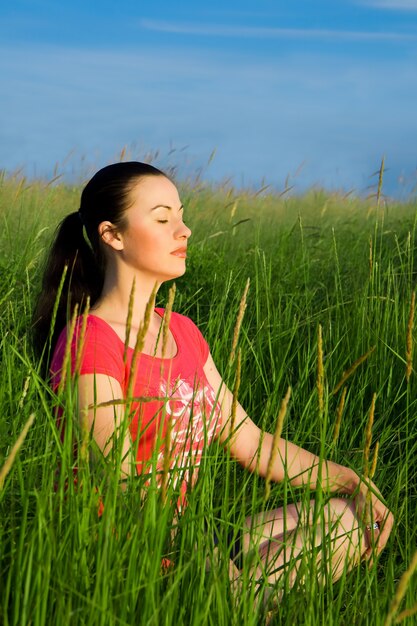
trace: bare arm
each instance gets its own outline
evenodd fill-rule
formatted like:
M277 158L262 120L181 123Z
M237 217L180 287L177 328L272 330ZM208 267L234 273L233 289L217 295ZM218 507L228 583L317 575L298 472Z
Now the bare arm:
M121 456L121 473L122 477L130 476L133 462L129 432L126 424L124 424L125 406L124 402L116 403L123 400L123 393L119 382L115 379L103 374L86 374L79 377L78 385L78 394L80 418L87 419L88 428L98 446L106 457L112 452L115 442L118 438L123 437L123 441L119 441Z
M231 437L231 414L233 397L231 392L224 383L210 355L205 367L206 376L216 392L221 406L222 420L222 430L220 438L223 442L228 441L232 455L245 467L251 471L257 470L260 475L265 478L272 448L273 435L269 433L263 433L247 414L238 402L234 425L234 435ZM322 463L321 475L319 478L319 458L306 450L286 440L281 438L277 455L272 470L271 479L280 483L286 476L294 486L308 485L314 490L317 486L320 477L323 488L327 491L336 491L350 493L354 490L351 484L357 477L352 470L329 461Z
M365 516L367 486L353 470L328 460L321 460L317 456L281 437L272 472L271 479L279 483L285 477L295 486L308 486L314 490L320 483L324 491L351 494L355 495L358 512ZM272 448L273 435L261 431L246 413L240 404L237 404L234 425L234 434L231 433L231 418L233 395L224 383L210 355L204 369L209 382L217 394L221 408L223 426L220 438L223 442L227 441L233 456L245 467L251 471L256 471L265 478ZM370 500L372 518L380 524L381 530L378 539L378 551L384 547L393 525L393 516L377 496L378 489L370 482L372 490Z

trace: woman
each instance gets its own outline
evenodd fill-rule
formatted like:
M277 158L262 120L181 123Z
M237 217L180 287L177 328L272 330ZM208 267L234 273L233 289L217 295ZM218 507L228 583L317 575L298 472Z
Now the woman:
M239 405L232 411L233 398L217 370L205 341L193 323L186 317L173 313L165 338L162 342L164 311L153 308L156 290L163 282L181 276L185 271L188 242L191 232L183 220L184 209L175 186L167 176L152 166L136 162L112 164L97 172L83 190L79 211L70 214L62 222L51 250L36 314L38 346L44 346L49 334L55 299L65 264L69 266L55 325L59 333L51 365L54 387L59 386L67 338L67 310L83 304L90 296L91 308L81 346L77 343L82 333L82 317L78 318L72 340L73 371L78 351L78 393L80 414L86 415L93 438L106 457L117 440L122 449L121 473L128 477L133 470L142 473L156 467L160 483L168 469L172 480L178 486L180 508L186 501L186 492L195 483L203 450L213 438L219 438L244 467L265 477L272 447L272 435L262 432ZM281 438L272 470L272 480L281 481L286 477L295 486L303 485L314 490L320 482L324 492L352 495L352 498L331 497L318 520L313 520L314 505L304 514L296 504L248 518L238 551L240 557L256 549L259 563L251 566L255 575L266 575L270 584L279 580L291 555L293 564L306 547L331 546L327 567L334 580L361 560L381 551L387 542L393 523L392 515L380 500L375 486L367 487L352 470L330 461L319 463L318 457ZM240 573L236 558L230 565L231 579L237 579ZM129 427L123 428L127 402L129 406ZM298 568L293 565L288 578L293 582ZM145 313L149 300L152 305L146 326ZM135 350L138 337L141 350L136 359ZM363 521L367 503L369 507L367 523Z

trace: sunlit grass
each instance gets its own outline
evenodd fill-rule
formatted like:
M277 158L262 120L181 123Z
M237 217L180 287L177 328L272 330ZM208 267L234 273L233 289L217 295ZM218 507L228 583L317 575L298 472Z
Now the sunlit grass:
M411 562L417 541L416 484L417 433L416 412L416 375L413 365L414 330L410 316L416 283L415 264L416 204L385 204L313 190L301 197L276 196L266 190L260 194L211 187L184 188L185 217L193 232L187 275L176 282L175 310L193 317L207 339L218 367L233 390L240 369L237 393L246 410L262 428L274 432L283 398L292 387L282 432L293 441L363 473L365 448L368 468L379 443L375 480L395 515L396 525L387 548L371 570L362 565L334 585L328 577L320 588L313 575L312 559L306 559L304 584L291 589L283 578L284 597L271 622L276 624L383 625L392 606L404 615L404 624L413 624L417 582L411 574L399 607L392 603L400 577ZM242 470L219 445L213 444L204 457L198 483L180 520L175 518L168 484L164 483L164 499L153 482L142 499L143 478L131 479L125 492L105 464L89 465L84 456L73 458L73 437L84 437L76 416L76 393L70 381L54 395L44 381L30 346L30 318L45 252L59 218L78 207L79 189L3 177L0 194L1 227L0 268L0 400L0 470L9 461L0 493L0 603L2 620L5 625L82 624L242 624L253 625L265 622L265 612L259 600L265 589L243 572L241 593L233 599L229 581L227 536L238 534L246 516L288 502L313 496L287 484L271 485L265 499L265 481ZM61 441L54 414L59 405L67 418L66 439ZM18 452L12 449L32 415L34 419ZM372 428L366 431L373 396L376 394ZM214 528L219 536L220 559L213 546ZM157 296L162 305L168 293L169 284ZM72 479L74 463L78 465L77 485ZM174 564L162 569L163 557ZM105 505L102 516L98 516L100 501Z

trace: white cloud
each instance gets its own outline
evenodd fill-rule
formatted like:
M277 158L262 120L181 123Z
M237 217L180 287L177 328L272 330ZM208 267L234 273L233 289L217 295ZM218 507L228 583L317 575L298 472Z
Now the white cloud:
M147 19L141 19L139 25L143 28L151 31L185 35L192 35L212 37L257 38L279 38L302 39L357 41L382 41L415 40L417 36L413 35L394 32L355 31L323 29L304 29L269 27L228 26L215 24L178 23Z

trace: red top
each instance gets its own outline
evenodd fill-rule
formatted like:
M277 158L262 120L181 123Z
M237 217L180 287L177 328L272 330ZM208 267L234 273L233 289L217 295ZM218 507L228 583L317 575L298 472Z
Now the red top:
M190 319L177 313L171 313L170 329L177 347L177 353L173 358L163 359L142 353L138 355L136 376L133 387L133 397L137 398L132 404L129 427L136 454L137 473L149 472L151 468L150 462L156 463L157 482L160 482L168 421L171 420L170 455L171 480L175 486L179 486L183 503L186 490L195 482L204 449L221 430L220 409L213 390L206 379L203 368L209 353L208 345L198 329ZM119 382L125 398L128 392L129 378L132 366L133 348L128 348L127 357L124 362L124 344L113 329L103 319L89 314L85 337L81 351L79 374L106 374ZM59 384L67 337L67 328L60 333L51 363L52 385L55 390ZM75 367L82 316L77 321L71 348L73 373ZM155 309L156 313L162 317L164 309ZM156 398L141 402L140 398Z

